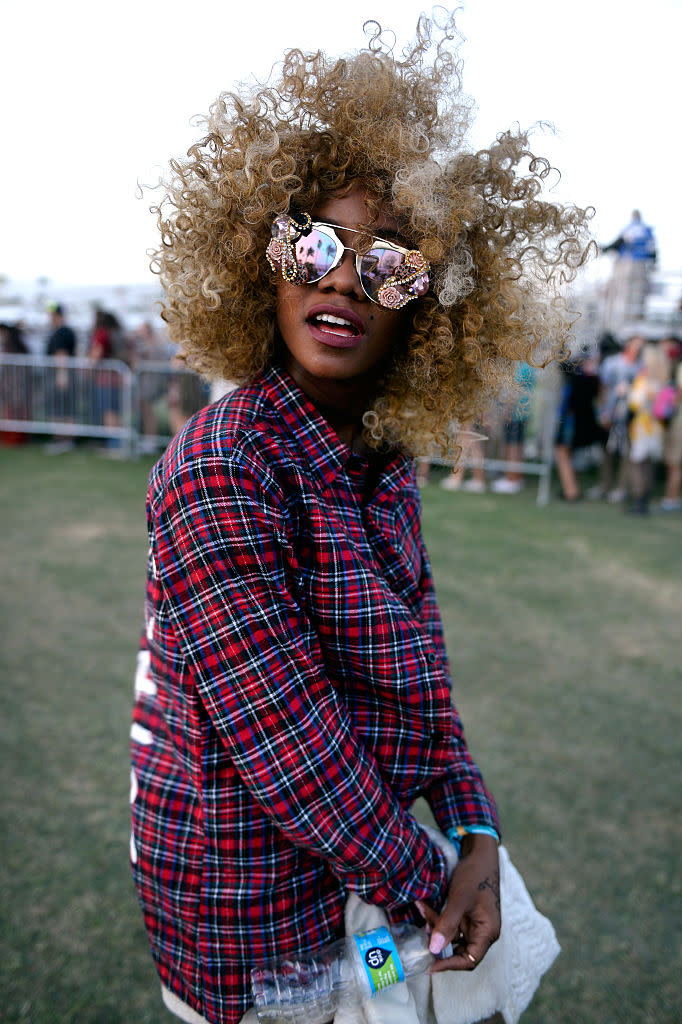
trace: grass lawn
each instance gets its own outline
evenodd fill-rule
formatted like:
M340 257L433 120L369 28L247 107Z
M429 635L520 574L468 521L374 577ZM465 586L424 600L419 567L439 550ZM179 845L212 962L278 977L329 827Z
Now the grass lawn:
M537 509L532 488L518 496L451 494L437 488L437 475L423 493L425 531L433 562L460 707L471 746L500 805L506 844L540 909L553 920L563 951L523 1019L524 1024L671 1024L680 1020L680 651L682 520L680 516L629 518L614 506L553 504ZM50 458L33 445L21 450L0 450L0 502L3 579L0 714L3 768L0 828L0 1017L9 1024L171 1024L163 1009L128 869L128 738L134 661L141 618L146 547L144 497L150 460L119 464L83 451Z

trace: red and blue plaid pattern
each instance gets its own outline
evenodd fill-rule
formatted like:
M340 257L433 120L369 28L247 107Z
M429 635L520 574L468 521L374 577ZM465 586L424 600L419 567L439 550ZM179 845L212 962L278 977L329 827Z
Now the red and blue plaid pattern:
M349 890L398 914L417 899L441 903L447 880L443 857L407 811L418 795L427 798L441 828L477 823L499 828L495 808L466 747L459 718L452 707L447 662L428 560L420 533L419 496L410 459L392 452L369 484L367 463L347 448L287 374L275 368L198 414L178 436L152 473L147 506L150 543L144 650L140 653L133 727L133 871L157 967L164 984L208 1020L235 1024L250 1004L249 973L254 963L326 944L343 933L343 905Z

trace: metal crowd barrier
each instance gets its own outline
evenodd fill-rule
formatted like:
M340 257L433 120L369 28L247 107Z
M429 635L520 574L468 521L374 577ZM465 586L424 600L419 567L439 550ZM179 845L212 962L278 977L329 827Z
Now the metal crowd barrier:
M163 449L190 417L210 401L209 385L193 371L165 362L139 361L134 368L135 387L134 394L135 426L138 452L143 453Z
M133 369L117 359L93 362L85 358L71 358L61 361L53 357L0 354L0 430L5 436L48 435L55 439L92 438L107 446L112 453L126 457L162 451L188 418L210 401L208 385L195 372L169 362L138 361ZM557 395L550 378L541 378L532 392L525 427L522 462L511 462L505 458L503 406L493 409L488 417L472 429L482 437L468 445L465 436L459 465L466 467L480 466L486 474L516 472L538 478L537 504L545 504L549 501ZM438 465L451 465L436 454L423 460Z
M119 360L92 361L86 358L56 358L44 356L0 354L0 430L6 439L18 440L27 435L42 435L68 441L87 437L100 442L114 453L126 457L162 449L187 419L209 402L208 388L204 381L190 370L165 362L139 362L133 370Z

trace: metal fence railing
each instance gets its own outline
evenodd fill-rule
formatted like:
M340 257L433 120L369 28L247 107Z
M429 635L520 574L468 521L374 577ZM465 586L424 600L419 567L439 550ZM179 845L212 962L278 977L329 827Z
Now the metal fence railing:
M94 361L84 358L69 358L61 361L54 357L0 354L0 432L6 435L46 435L56 439L91 438L109 446L120 455L129 456L162 450L188 419L211 400L207 383L195 373L175 363L138 361L133 368L118 360ZM529 398L522 445L516 447L522 458L510 462L505 425L505 406L496 407L472 431L482 436L469 444L464 440L459 466L482 469L485 474L518 473L538 479L537 502L542 505L549 501L557 396L551 377L540 377ZM445 464L436 453L425 462Z
M134 423L139 451L152 451L164 447L192 415L209 402L210 392L207 383L195 373L188 369L164 362L139 362L134 369Z
M92 438L128 456L163 448L186 420L209 401L207 385L193 371L164 362L141 362L133 369L118 360L91 361L85 358L62 359L43 356L0 354L0 430L6 435L47 435L57 439Z

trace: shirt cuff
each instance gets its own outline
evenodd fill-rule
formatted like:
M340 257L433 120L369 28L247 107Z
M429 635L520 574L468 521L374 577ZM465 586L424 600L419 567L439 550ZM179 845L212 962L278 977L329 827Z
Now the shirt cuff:
M451 830L461 826L468 830L474 827L484 827L492 829L497 836L502 836L496 805L476 767L472 765L468 771L454 772L438 779L430 788L425 795L440 829L447 836Z
M378 905L388 911L399 910L402 906L421 900L440 907L445 898L449 876L445 855L438 845L434 843L420 827L416 825L418 848L406 856L404 869L380 881L371 875L350 873L344 874L343 879L348 888L356 892L366 902Z

